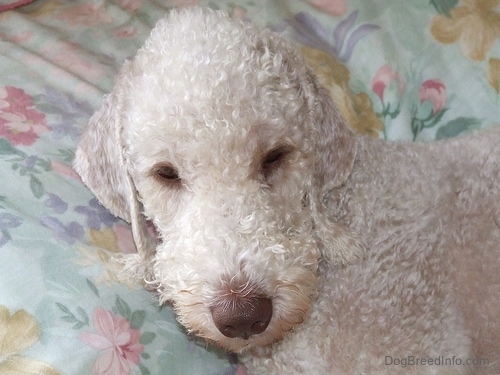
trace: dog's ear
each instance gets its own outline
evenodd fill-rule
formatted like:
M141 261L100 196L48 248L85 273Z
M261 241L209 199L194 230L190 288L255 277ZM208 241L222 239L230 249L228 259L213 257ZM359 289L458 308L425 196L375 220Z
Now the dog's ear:
M130 272L141 278L145 276L147 266L155 250L155 244L148 234L146 220L142 213L142 206L138 198L138 194L128 168L124 150L123 133L123 124L125 93L125 79L131 67L131 63L126 63L119 74L112 92L105 97L100 108L91 118L81 138L76 151L73 165L75 170L102 205L109 209L111 213L131 223L134 241L138 251L137 255L130 256L125 262Z
M334 105L328 91L320 85L312 72L308 70L307 77L307 97L315 141L313 153L314 157L314 166L309 197L316 235L324 258L332 264L339 264L344 265L353 263L363 258L365 253L365 247L363 237L340 223L334 221L332 212L328 212L328 196L336 189L346 183L352 171L356 156L357 146L357 138L347 126L344 120Z
M328 262L335 265L344 265L353 263L363 258L365 253L365 247L363 238L352 230L341 223L335 221L333 212L329 212L328 196L336 189L342 186L348 179L352 171L356 157L357 145L357 138L347 126L344 120L333 104L329 91L321 86L312 71L298 54L297 50L281 38L271 38L270 49L281 56L281 66L284 74L297 84L308 114L308 122L306 132L307 136L314 140L311 151L314 164L307 196L311 211L314 227L314 232L323 257Z

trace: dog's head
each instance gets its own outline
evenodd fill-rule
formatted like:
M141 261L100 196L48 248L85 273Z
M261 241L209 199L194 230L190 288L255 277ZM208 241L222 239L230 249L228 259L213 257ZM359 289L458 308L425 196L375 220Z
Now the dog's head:
M318 85L313 75L290 44L272 33L232 19L220 12L196 9L173 12L159 23L135 58L124 65L114 89L91 120L76 153L75 168L98 198L112 213L131 222L139 255L134 256L137 264L128 268L156 285L161 301L172 303L182 324L192 331L230 350L239 351L248 346L269 344L282 338L283 334L304 320L316 289L316 270L321 257L332 263L346 264L362 256L362 245L347 229L330 220L324 210L324 200L328 192L344 183L350 172L355 158L356 141L334 108L326 91ZM145 237L145 218L154 222L162 242L157 246Z

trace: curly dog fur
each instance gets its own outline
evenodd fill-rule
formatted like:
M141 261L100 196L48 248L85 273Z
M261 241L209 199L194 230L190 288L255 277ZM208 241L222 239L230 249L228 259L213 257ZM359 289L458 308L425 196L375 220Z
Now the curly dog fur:
M110 212L131 222L138 253L124 260L126 272L142 279L158 292L160 303L171 302L181 323L190 331L229 350L239 352L250 374L412 374L500 374L500 127L459 138L427 144L388 142L353 134L294 47L278 36L217 12L195 8L177 11L160 21L134 59L125 64L110 95L90 121L76 153L75 170ZM400 367L406 359L454 359L454 363ZM159 235L159 245L146 236L146 219L152 220ZM480 365L458 366L456 359L487 359Z

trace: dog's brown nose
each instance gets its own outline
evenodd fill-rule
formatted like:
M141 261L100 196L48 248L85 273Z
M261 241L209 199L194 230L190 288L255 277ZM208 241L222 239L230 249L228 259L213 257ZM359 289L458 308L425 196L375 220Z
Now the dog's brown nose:
M211 311L214 322L216 326L223 335L231 338L240 337L244 339L248 339L252 335L264 332L268 325L272 317L272 302L269 298L261 297L245 297L234 300L226 301L213 306Z

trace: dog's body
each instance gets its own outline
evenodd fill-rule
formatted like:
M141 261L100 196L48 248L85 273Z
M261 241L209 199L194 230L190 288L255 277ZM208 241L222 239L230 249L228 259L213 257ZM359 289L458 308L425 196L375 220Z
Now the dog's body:
M359 143L356 161L347 183L331 193L327 206L335 219L363 236L367 246L366 258L362 262L344 267L333 267L325 263L320 266L319 276L321 284L318 299L313 303L311 316L283 341L268 348L251 351L247 366L256 374L272 373L315 374L498 374L500 367L500 275L499 271L500 227L499 189L500 169L498 146L500 142L500 127L451 140L426 144L396 143L357 137ZM274 371L269 371L269 362L262 361L262 357L273 358ZM295 365L290 372L290 357Z
M403 364L405 373L453 374L500 373L500 175L500 128L434 144L391 143L354 135L339 116L327 94L291 46L281 38L229 18L220 13L195 9L177 12L160 22L134 60L125 65L114 89L91 121L76 153L75 168L103 204L115 214L131 222L139 254L126 261L126 271L144 279L158 291L161 302L171 301L182 324L193 332L229 350L240 352L251 374L355 374L400 373ZM154 223L162 241L158 247L147 239L143 211ZM441 358L449 365L429 365L428 358ZM470 358L476 366L459 366Z

